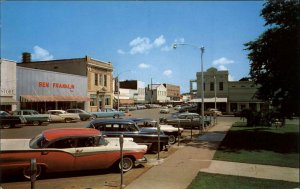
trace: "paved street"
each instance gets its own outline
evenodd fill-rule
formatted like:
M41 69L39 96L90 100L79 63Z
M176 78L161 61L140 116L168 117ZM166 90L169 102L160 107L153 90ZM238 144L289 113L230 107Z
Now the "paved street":
M49 174L40 180L36 181L36 188L42 188L47 189L58 188L56 189L65 188L113 188L119 185L120 181L120 174L112 172L109 170L100 170L96 171L85 171L70 173ZM86 122L70 123L58 123L50 124L46 126L26 126L22 128L8 129L1 129L1 138L31 138L43 130L51 128L72 127L84 127L88 122L87 120ZM139 166L136 168L125 174L124 179L126 186L138 177L145 172L157 162L157 154L147 154L147 158L149 159L149 163L143 166ZM9 175L10 176L4 175L4 179L1 184L2 188L8 189L13 188L30 188L30 182L25 180L20 176L16 178L9 178L15 176ZM131 112L131 117L142 117L151 118L157 120L161 117L166 115L159 114L159 109L148 109L146 110L139 110ZM177 144L174 144L168 151L164 151L160 153L160 157L162 160L167 157L171 154L175 152L178 148ZM232 117L220 117L218 121L221 122L231 122L239 119ZM188 139L191 132L189 130L185 131L185 135ZM194 133L198 133L198 131L194 131Z

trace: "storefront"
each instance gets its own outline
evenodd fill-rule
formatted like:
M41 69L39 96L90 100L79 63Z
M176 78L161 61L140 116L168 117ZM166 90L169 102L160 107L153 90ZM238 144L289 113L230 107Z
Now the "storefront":
M17 98L20 102L19 108L24 109L33 109L38 111L42 113L48 110L53 109L60 109L65 110L71 108L79 108L85 110L90 100L87 94L87 77L78 75L68 74L62 73L29 68L21 67L17 67Z
M1 81L0 86L0 110L6 111L8 112L16 109L18 102L16 99L16 62L8 60L1 59L0 63L1 67L0 72L1 79L0 80Z

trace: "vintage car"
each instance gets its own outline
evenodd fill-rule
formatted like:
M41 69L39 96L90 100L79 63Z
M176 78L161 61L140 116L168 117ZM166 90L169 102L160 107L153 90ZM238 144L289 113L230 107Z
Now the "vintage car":
M173 144L176 143L178 136L179 138L184 130L184 129L180 127L175 127L171 125L162 124L158 124L156 120L145 118L128 118L131 120L135 122L140 128L147 127L153 127L158 128L156 127L160 126L160 130L164 132L165 135L169 136L169 144Z
M37 165L37 171L36 175L39 176L43 173L52 172L61 172L85 170L100 169L105 169L114 167L120 170L120 145L119 138L104 138L101 134L99 130L86 128L60 128L42 131L42 133L31 139L2 139L1 142L0 170L4 173L6 171L21 171L26 178L30 178L30 159L35 157ZM123 166L122 168L124 172L128 171L134 167L135 163L146 163L144 156L147 150L147 145L139 145L132 141L132 138L124 138L123 147Z
M17 126L20 127L27 122L25 118L22 116L14 116L4 111L0 111L0 128L13 128Z
M125 115L124 112L115 110L116 109L109 108L105 108L104 110L97 112L90 112L90 115L91 113L93 117L98 118L118 118Z
M81 109L67 109L66 112L69 113L75 113L79 115L80 119L80 120L85 121L89 120L90 119L95 119L95 116L94 116L88 112L85 111Z
M80 119L79 114L75 113L67 113L66 111L62 110L48 110L47 112L50 116L51 122L66 122L64 123L76 122L80 121Z
M206 111L204 111L204 115L209 116L214 116L214 115L218 116L222 116L222 112L218 110L213 108L210 108Z
M144 144L148 146L148 152L156 152L158 151L158 144L159 144L160 148L159 150L161 150L169 144L169 137L166 135L161 131L160 134L160 143L158 143L158 136L158 132L156 128L139 128L135 122L129 119L95 119L88 123L86 127L89 128L93 128L97 129L101 131L103 135L105 135L109 137L119 137L122 133L125 137L129 137L133 138L133 141L139 144Z
M11 113L15 116L21 116L25 118L27 122L26 124L32 124L36 126L41 125L48 125L51 119L49 114L39 114L37 111L33 110L29 110L26 109L22 110L16 110Z
M200 110L197 105L188 105L184 106L181 106L179 110L177 111L180 113L188 112L193 113L198 113Z
M171 112L170 111L168 107L167 106L163 106L160 110L159 112L163 114L167 114Z
M175 126L179 126L185 129L188 128L198 128L202 126L202 119L200 115L196 113L192 113L186 112L187 113L183 113L175 114L168 118L162 118L160 121L160 123L165 124L167 124ZM205 127L211 124L211 120L208 118L204 118L204 125Z

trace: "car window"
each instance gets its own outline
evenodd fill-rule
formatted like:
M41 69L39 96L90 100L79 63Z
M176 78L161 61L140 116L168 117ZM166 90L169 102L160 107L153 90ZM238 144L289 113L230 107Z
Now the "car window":
M47 148L72 148L76 147L76 143L75 139L69 138L64 139L58 140L50 144Z
M27 111L23 111L23 115L31 115L31 113Z
M83 138L78 138L77 141L77 147L90 147L95 146L95 138L93 137L81 137Z
M128 131L132 132L137 131L136 127L132 124L122 124L121 126L120 124L120 129L123 131Z
M32 114L35 115L40 114L36 111L32 111L31 115Z

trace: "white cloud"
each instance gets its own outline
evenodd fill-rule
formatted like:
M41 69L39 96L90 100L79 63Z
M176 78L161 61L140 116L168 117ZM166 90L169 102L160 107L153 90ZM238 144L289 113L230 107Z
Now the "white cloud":
M177 40L177 37L174 41L174 43L184 43L185 41L185 39L183 38L178 38Z
M218 68L218 70L223 71L227 70L228 72L228 68L227 67L223 65L219 65ZM235 80L234 77L234 75L233 77L230 73L228 76L228 80L230 81L234 81Z
M174 48L171 46L165 46L161 48L161 51L163 51L167 52L172 50Z
M235 80L233 76L229 74L228 79L230 81L234 81Z
M163 73L165 76L170 77L172 74L173 73L172 70L168 69L169 70L165 70Z
M150 67L150 65L143 63L139 64L138 67L142 69L146 69Z
M127 54L121 49L119 49L117 50L118 54Z
M33 47L34 53L32 54L32 58L35 60L45 61L46 60L51 60L55 57L54 56L50 54L48 50L42 48L36 45L36 46Z
M226 58L227 57L223 57L221 58L220 58L216 60L213 61L213 65L223 65L230 64L234 63L234 61Z
M159 47L163 45L163 43L164 45L166 41L163 35L160 36L154 40L154 45L155 47Z

